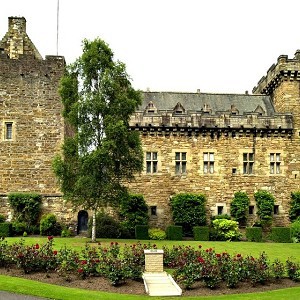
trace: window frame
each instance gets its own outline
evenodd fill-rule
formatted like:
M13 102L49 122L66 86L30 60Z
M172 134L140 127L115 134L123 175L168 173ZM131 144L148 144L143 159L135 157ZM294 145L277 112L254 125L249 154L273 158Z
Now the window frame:
M244 152L242 153L243 169L243 175L250 175L254 174L254 168L255 158L255 154L252 152Z
M186 175L187 173L187 152L185 151L175 151L175 175Z
M146 170L146 174L157 174L158 172L158 152L156 151L146 151L145 159L146 163L145 162ZM148 155L149 153L150 157Z
M203 173L206 174L213 174L215 171L215 153L211 151L207 151L203 152ZM211 158L212 155L212 160Z

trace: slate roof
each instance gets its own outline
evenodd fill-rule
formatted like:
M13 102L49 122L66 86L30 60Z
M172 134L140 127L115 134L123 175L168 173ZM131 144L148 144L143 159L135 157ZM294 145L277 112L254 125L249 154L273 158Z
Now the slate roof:
M240 116L246 113L253 113L259 106L265 111L264 115L269 116L274 116L275 110L270 97L266 95L233 94L220 94L198 93L165 92L143 92L143 100L142 104L137 111L144 111L151 100L158 111L172 111L179 102L183 107L187 111L201 112L205 106L211 108L211 115L218 114L218 112L231 111L234 106L237 109Z

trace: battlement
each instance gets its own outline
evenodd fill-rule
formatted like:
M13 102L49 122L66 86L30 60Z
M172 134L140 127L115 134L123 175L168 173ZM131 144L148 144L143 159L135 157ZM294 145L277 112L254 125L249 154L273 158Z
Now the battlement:
M293 58L289 59L287 55L280 55L277 60L277 63L272 65L267 72L267 75L262 77L252 91L255 94L265 94L270 95L279 84L283 81L291 80L292 81L296 80L300 82L300 50L297 50Z

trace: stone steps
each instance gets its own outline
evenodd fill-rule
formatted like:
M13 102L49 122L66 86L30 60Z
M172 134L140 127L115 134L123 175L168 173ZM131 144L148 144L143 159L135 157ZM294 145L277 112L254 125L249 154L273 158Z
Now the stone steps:
M182 292L181 288L179 287L173 279L171 275L170 275L165 272L145 272L144 274L143 272L143 277L146 293L150 296L181 296Z

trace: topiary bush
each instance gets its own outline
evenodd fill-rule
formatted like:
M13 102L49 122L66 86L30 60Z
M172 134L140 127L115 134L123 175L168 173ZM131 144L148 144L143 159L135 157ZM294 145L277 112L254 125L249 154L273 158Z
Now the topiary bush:
M296 243L300 242L300 219L297 219L297 220L293 222L290 226L291 230L291 235L292 241Z
M262 228L260 227L247 227L246 230L246 238L248 241L257 242L261 242L262 240Z
M193 232L194 240L197 241L208 241L209 239L209 234L210 230L209 227L205 226L196 226L194 227L193 228Z
M291 195L290 207L289 214L290 221L292 222L296 220L300 217L300 193L299 191L297 192L292 192Z
M254 195L254 197L257 203L257 213L259 217L261 224L264 229L270 227L272 223L273 217L273 213L275 200L273 195L270 193L266 191L260 190L261 191L257 191Z
M151 228L148 230L149 236L149 238L152 240L165 240L166 238L166 232L163 230L159 228Z
M232 220L222 219L217 219L213 221L212 220L212 224L211 235L210 236L212 240L227 241L238 240L241 238L241 234L239 231L238 222Z
M54 235L55 236L60 235L61 231L62 228L60 224L57 220L56 216L53 214L46 214L41 218L40 225L40 234L42 235L46 235L50 236Z
M12 232L12 227L11 223L0 223L0 238L7 237L11 236Z
M195 226L205 226L207 221L206 216L206 211L205 207L206 199L204 195L198 194L182 193L176 195L172 197L170 201L173 221L174 221L175 225L182 226L184 235L192 235L192 228Z
M282 243L290 243L291 241L291 231L290 227L272 227L271 232L271 240L275 242Z
M135 238L139 240L148 240L149 238L149 229L148 225L136 225L135 230Z
M96 237L99 238L119 238L121 235L121 226L119 222L116 219L109 215L103 212L99 212L96 216ZM92 228L92 219L90 219L88 223L88 235L91 236Z
M167 227L166 231L166 235L168 240L182 240L183 234L183 230L182 226L171 225Z
M250 201L248 196L247 193L243 192L236 192L230 206L230 213L234 220L238 222L240 226L245 226L247 221L249 208Z
M148 213L148 207L142 195L134 194L128 196L121 199L119 215L120 221L123 231L127 233L129 239L135 236L135 229L136 225L148 225L149 216Z

